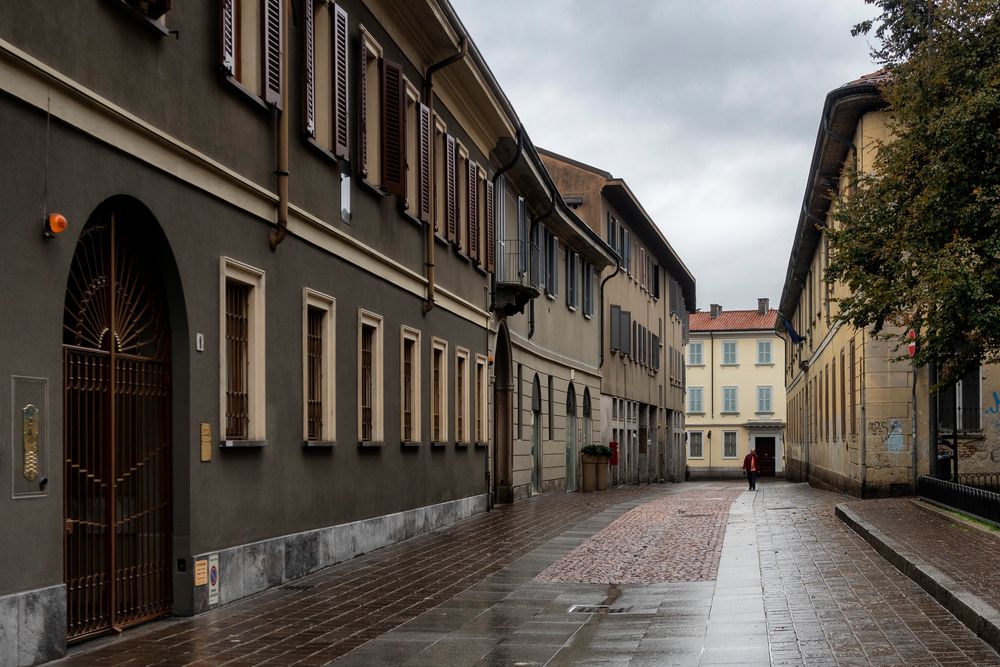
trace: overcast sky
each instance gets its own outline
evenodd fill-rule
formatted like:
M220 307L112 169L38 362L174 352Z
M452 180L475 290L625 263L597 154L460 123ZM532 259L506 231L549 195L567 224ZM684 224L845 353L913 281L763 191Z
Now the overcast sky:
M714 302L726 309L756 308L756 298L766 296L777 306L801 205L825 95L832 89L873 70L865 37L850 37L851 25L875 14L860 0L451 0L536 145L604 169L626 180L697 280L697 306L705 311Z

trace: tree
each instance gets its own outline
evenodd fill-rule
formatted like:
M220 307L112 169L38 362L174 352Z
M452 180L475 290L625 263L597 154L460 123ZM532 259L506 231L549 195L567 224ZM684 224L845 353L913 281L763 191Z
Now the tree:
M830 230L831 260L827 280L846 283L852 295L841 300L839 318L905 345L905 331L912 327L918 331L917 365L937 361L940 382L951 383L980 363L1000 362L1000 0L865 0L882 11L876 19L856 25L852 34L869 34L874 26L873 58L889 71L883 94L891 120L892 139L879 146L872 172L854 174L855 187L835 196L834 228Z

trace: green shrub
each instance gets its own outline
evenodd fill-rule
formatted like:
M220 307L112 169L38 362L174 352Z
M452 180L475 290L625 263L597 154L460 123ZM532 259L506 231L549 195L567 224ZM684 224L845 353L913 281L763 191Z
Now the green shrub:
M582 448L581 453L588 456L597 456L610 457L612 454L612 450L607 445L591 444Z

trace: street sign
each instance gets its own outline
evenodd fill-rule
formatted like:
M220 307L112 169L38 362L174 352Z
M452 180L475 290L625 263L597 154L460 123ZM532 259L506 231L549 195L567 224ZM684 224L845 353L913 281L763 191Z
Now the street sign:
M915 357L916 352L917 348L916 339L916 334L915 330L911 328L907 333L906 337L908 341L907 350L910 357L911 358Z
M208 596L209 606L216 606L219 602L219 581L220 577L219 566L219 559L218 554L209 555L208 564L208 581L209 587Z

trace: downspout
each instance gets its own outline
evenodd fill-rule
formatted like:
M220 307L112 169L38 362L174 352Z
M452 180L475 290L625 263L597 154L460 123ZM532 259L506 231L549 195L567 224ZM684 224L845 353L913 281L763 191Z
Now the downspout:
M516 150L510 161L499 168L494 174L492 178L495 194L497 191L497 184L499 180L504 174L515 166L520 159L523 151L524 135L523 125L518 125L516 132ZM490 284L489 310L492 312L495 306L496 280L496 268L490 275L491 286ZM505 258L497 258L501 263ZM495 244L498 239L494 239ZM499 240L504 241L504 239Z
M861 498L866 498L867 458L866 414L865 387L865 339L864 328L860 331L862 336L861 355L860 386L861 420L861 451L860 455L861 463Z
M600 307L599 322L600 332L599 339L600 343L599 358L599 369L603 367L605 355L604 354L604 314L605 310L604 306L605 302L604 291L607 282L608 282L621 272L621 264L620 259L616 258L615 271L611 274L602 280L600 287Z
M537 226L540 221L550 216L555 211L555 196L550 199L549 205L545 212L540 215L533 218L529 229L529 233L527 241L529 244L534 237ZM535 299L532 299L529 307L529 324L528 339L532 338L535 331ZM541 263L539 259L536 264L541 270ZM529 273L530 271L530 251L529 253Z
M918 472L917 467L918 461L917 446L917 367L913 363L912 374L912 391L911 440L912 460L911 464L913 481L913 493L917 494Z
M929 361L928 368L928 386L929 440L929 470L928 475L932 477L937 477L937 462L938 424L937 393L932 387L937 384L937 375L936 362L933 358ZM933 381L934 385L930 385Z
M424 316L434 308L435 298L435 265L434 224L432 220L427 222L425 232L426 255L425 264L425 276L427 284L427 292L423 310ZM460 41L457 53L429 66L425 73L423 89L423 100L433 118L433 77L434 73L452 64L463 60L468 54L468 38L463 36Z
M271 230L269 237L270 248L273 252L287 235L289 200L288 188L289 166L288 152L289 136L288 103L288 74L287 61L289 21L285 19L282 23L283 32L282 39L285 46L285 51L282 55L282 79L281 108L279 112L277 138L277 165L276 169L278 202L276 226Z

